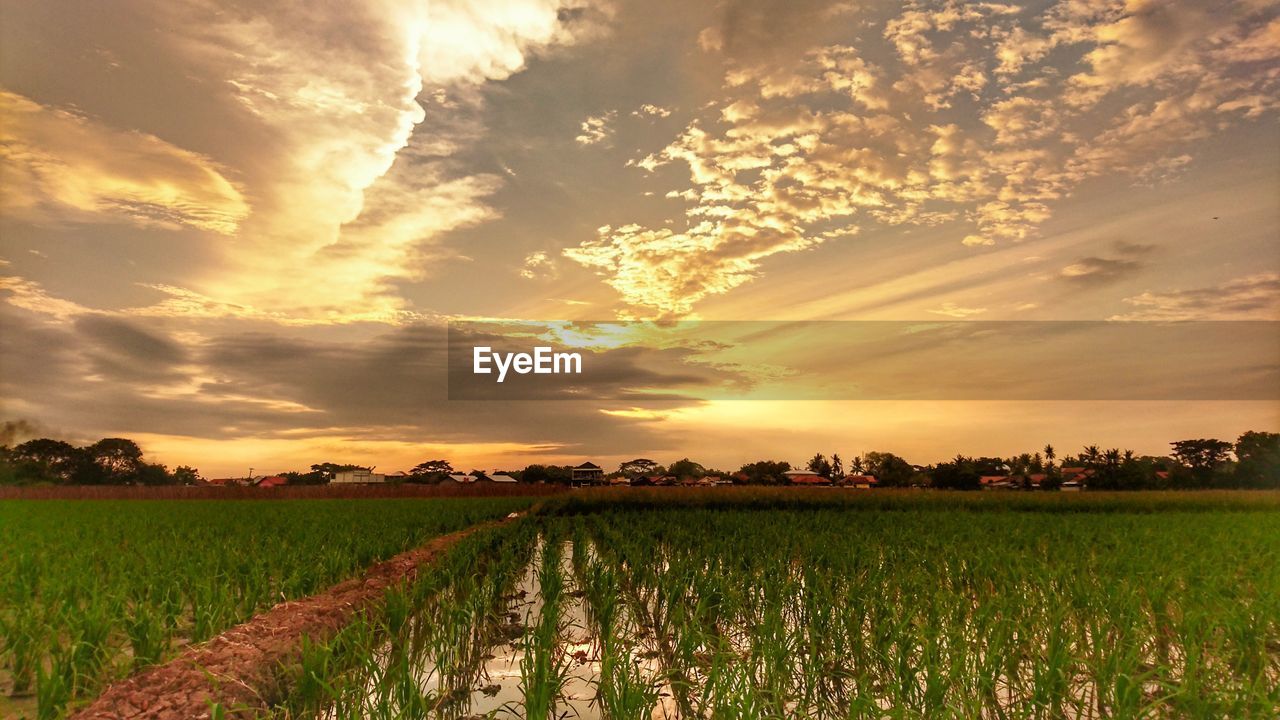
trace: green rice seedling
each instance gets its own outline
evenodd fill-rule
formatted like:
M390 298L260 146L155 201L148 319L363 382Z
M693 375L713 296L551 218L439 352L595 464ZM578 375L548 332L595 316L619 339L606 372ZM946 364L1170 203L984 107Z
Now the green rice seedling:
M970 499L886 500L881 504L806 501L798 508L741 509L728 500L689 506L682 492L666 508L659 502L584 505L590 496L572 497L563 523L587 529L593 561L575 570L587 590L593 625L608 628L614 615L636 618L632 643L659 664L683 716L710 717L1275 717L1280 683L1280 574L1273 560L1280 551L1280 513L1163 497L1160 504L1115 497L1113 508L1096 498L1083 505L1036 500L1024 509L1014 503ZM602 653L599 698L613 693ZM612 573L619 601L609 601L599 587Z
M169 644L161 614L148 605L139 604L135 606L123 623L128 637L132 654L132 663L135 670L157 662Z
M4 637L4 648L6 663L11 676L12 689L15 694L21 694L27 692L35 678L36 669L47 650L45 646L46 631L41 621L37 619L37 614L35 606L29 602L0 614L0 624Z
M560 544L549 537L543 544L540 570L538 576L538 588L542 603L540 615L526 638L525 652L521 661L521 688L524 696L523 713L526 720L549 720L555 717L556 704L566 681L567 662L560 648L561 610L564 588L564 579L561 571L562 551Z
M70 687L73 698L88 697L112 681L144 665L172 657L179 642L204 641L280 601L313 593L356 573L372 563L435 537L528 506L528 498L289 500L265 502L220 501L0 501L0 597L0 662L13 680L7 689L18 694L28 691L60 642L75 673ZM45 690L54 695L56 676L46 673Z
M70 648L58 643L51 648L47 669L43 663L36 671L37 720L51 720L61 716L71 698L77 682L75 669Z

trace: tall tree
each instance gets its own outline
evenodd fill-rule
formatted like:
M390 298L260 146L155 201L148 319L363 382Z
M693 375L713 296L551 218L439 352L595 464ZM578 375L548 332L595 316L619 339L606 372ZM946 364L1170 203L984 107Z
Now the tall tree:
M103 473L105 482L112 483L129 481L136 477L142 464L142 451L134 441L123 438L104 438L86 448L89 458Z
M409 481L417 483L437 483L443 481L445 477L455 471L449 461L441 459L422 461L409 471Z
M762 460L752 463L744 464L739 471L741 475L746 477L746 484L755 484L774 485L782 483L785 477L785 473L792 469L787 461L774 461Z
M11 461L15 467L15 474L19 480L40 482L69 483L73 481L84 461L85 456L83 451L64 441L45 438L40 438L27 441L16 446L10 452Z
M671 464L668 470L669 474L681 478L691 477L698 478L703 477L706 473L704 466L687 458L684 458Z
M862 458L867 473L876 477L880 485L886 487L904 487L910 485L916 473L914 468L902 458L892 453L871 451Z
M933 469L931 475L931 484L935 487L940 489L973 490L980 489L980 474L973 459L958 454L952 461L937 464Z
M822 453L816 453L808 462L806 466L807 470L817 475L827 478L831 478L832 469L832 465Z
M644 476L654 475L659 467L658 463L650 459L644 458L637 458L620 464L619 471L622 475L628 478L634 478Z
M1236 483L1243 487L1280 489L1280 433L1249 431L1239 437L1234 447L1237 460L1236 475Z
M1233 447L1231 443L1215 439L1206 439L1202 438L1171 442L1174 457L1190 470L1192 477L1197 485L1208 486L1213 484L1214 474L1228 458L1228 453Z

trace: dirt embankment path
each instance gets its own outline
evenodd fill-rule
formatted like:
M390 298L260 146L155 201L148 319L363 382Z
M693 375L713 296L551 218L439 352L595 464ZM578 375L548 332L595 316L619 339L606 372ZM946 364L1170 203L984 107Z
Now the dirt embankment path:
M414 578L419 569L431 563L461 539L474 533L510 522L511 518L482 523L438 538L369 568L362 577L344 581L317 595L280 604L202 644L188 648L174 660L147 669L113 685L89 705L71 717L75 720L116 720L121 719L186 720L211 717L211 701L220 704L230 717L255 718L283 699L289 688L283 686L281 667L298 660L302 637L327 640L352 620L357 613L378 603L389 587Z

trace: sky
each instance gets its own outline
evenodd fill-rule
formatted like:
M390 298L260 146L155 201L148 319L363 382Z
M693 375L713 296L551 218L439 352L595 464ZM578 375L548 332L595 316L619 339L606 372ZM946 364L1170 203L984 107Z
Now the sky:
M926 2L474 0L281 3L133 0L109 4L5 3L0 11L0 412L9 443L44 434L82 441L117 435L138 439L150 458L216 476L297 469L322 461L369 463L390 471L442 457L461 467L508 468L530 463L693 458L724 469L764 457L798 462L817 452L893 451L921 464L963 453L1005 456L1054 444L1062 454L1093 443L1160 455L1176 439L1280 430L1275 392L1252 399L1095 399L1086 391L1033 400L821 397L735 401L689 391L701 385L760 382L760 377L708 360L702 345L649 354L611 347L610 375L571 400L451 401L444 369L449 321L809 322L1280 320L1280 12L1273 2ZM817 384L835 369L792 340L766 347L782 373ZM896 376L907 391L939 368L906 355ZM1176 386L1194 385L1203 368L1188 366ZM1258 377L1276 380L1274 353Z

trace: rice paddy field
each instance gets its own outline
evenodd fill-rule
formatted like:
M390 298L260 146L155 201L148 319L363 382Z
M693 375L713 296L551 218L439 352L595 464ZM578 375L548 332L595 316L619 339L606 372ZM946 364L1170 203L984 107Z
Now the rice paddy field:
M970 494L730 489L576 492L512 523L469 535L412 582L401 585L333 637L303 641L288 673L290 693L258 716L336 720L363 718L1261 718L1280 717L1280 496L1264 493ZM382 501L375 515L334 503L323 518L281 503L248 503L242 529L225 531L225 507L127 503L45 508L31 516L2 504L4 663L9 678L25 666L35 686L56 673L70 679L73 697L232 623L279 597L309 593L415 541L511 510L519 500ZM218 619L195 626L206 593L222 597ZM35 641L15 629L31 616ZM146 626L165 641L148 647ZM211 717L236 714L214 704Z
M133 501L0 501L0 717L60 718L77 699L93 696L111 681L170 657L186 644L201 642L283 600L307 596L388 557L440 535L529 506L529 498L470 498L421 500Z

